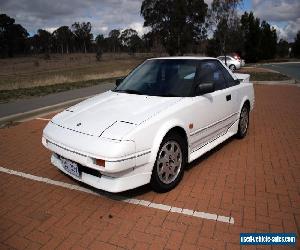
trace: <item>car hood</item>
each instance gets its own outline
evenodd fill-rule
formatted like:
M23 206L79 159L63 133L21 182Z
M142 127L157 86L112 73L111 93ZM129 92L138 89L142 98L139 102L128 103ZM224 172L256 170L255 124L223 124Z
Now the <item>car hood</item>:
M60 126L77 132L94 136L101 136L108 134L112 137L111 133L107 133L110 128L120 135L114 138L112 139L118 139L138 125L161 112L167 108L173 105L181 99L180 97L166 97L150 96L122 93L118 93L111 91L109 91L102 94L95 96L67 109L55 116L52 120L52 122Z

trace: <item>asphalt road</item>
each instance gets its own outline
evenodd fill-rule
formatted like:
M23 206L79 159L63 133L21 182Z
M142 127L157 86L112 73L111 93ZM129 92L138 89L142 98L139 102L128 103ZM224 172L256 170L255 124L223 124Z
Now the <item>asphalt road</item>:
M277 71L288 76L297 80L298 81L300 81L300 62L294 63L284 63L268 64L264 64L263 67Z

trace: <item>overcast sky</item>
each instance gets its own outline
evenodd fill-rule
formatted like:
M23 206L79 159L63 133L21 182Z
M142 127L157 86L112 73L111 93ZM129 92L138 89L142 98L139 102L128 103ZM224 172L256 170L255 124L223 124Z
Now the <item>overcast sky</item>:
M129 27L135 29L141 34L145 31L143 27L143 19L140 15L140 9L142 0L0 0L0 13L4 13L12 17L19 23L26 28L31 35L35 33L40 28L46 29L52 31L60 26L65 25L69 26L76 21L84 22L91 21L93 28L94 35L101 33L106 34L113 28L122 29ZM300 26L300 0L245 0L240 12L252 10L256 16L271 23L278 30L279 36L292 41ZM204 0L209 3L213 0Z

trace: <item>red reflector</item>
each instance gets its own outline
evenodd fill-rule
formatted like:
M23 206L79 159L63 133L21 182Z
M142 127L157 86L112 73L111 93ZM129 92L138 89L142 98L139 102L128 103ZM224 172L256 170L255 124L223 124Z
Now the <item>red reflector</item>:
M101 159L96 159L96 164L100 166L105 167L105 161Z

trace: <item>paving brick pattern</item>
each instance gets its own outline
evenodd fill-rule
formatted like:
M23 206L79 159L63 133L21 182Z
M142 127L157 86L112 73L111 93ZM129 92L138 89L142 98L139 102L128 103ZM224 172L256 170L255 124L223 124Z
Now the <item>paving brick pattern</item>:
M0 249L180 249L293 249L289 247L260 246L240 247L239 242L239 232L296 232L299 237L300 230L300 88L289 86L268 86L260 85L255 87L256 101L255 111L251 114L249 135L243 140L232 139L190 165L180 185L170 192L163 194L155 193L147 186L122 194L131 197L183 208L234 217L235 224L230 224L197 218L185 215L148 208L113 200L104 195L99 197L89 194L37 182L8 174L0 173ZM0 129L0 166L11 169L74 184L79 184L55 169L49 162L50 153L41 146L42 130L47 121L33 120L13 127ZM300 246L298 237L297 248Z

